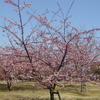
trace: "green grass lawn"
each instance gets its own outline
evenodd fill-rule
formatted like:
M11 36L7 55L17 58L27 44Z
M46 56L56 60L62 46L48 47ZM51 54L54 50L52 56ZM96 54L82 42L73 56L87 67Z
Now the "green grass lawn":
M5 83L2 81L0 81L0 100L49 100L49 91L47 89L43 89L42 86L38 86L38 87L33 86L34 82L18 82L13 84L13 89L12 91L8 91L6 87L6 83ZM88 83L87 85L88 89L88 91L87 93L84 89L85 92L83 96L81 95L80 94L80 85L78 85L78 84L73 87L67 87L65 88L61 87L57 87L57 89L60 93L60 95L62 99L63 100L100 100L100 87L96 86L93 85ZM56 94L55 95L56 100L58 100L58 98Z

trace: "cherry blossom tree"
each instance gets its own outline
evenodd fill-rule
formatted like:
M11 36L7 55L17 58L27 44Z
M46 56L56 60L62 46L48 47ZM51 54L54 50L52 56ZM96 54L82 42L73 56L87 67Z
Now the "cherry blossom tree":
M14 66L15 68L14 62L15 58L12 53L11 50L11 48L7 47L1 47L0 52L0 75L2 79L6 82L7 82L7 86L8 90L11 90L13 81L17 80L16 79L15 74L14 68L15 70Z
M74 81L79 79L79 77L74 78L76 74L77 75L80 75L77 73L80 69L83 70L82 66L89 67L91 67L87 65L91 65L91 60L94 57L90 56L94 52L90 51L86 49L90 47L90 46L83 43L80 46L80 44L83 40L85 41L87 37L88 42L90 38L88 34L92 34L96 31L99 31L100 29L96 28L91 30L85 31L80 31L76 29L77 28L71 26L68 20L70 18L69 13L74 2L75 1L73 1L68 10L66 15L64 17L64 15L59 3L57 3L58 7L59 8L57 12L53 12L53 17L50 19L47 17L48 11L47 9L43 14L38 14L37 15L36 10L32 10L32 12L27 12L29 16L25 23L23 20L22 12L27 6L30 10L30 8L31 3L24 3L24 5L20 6L20 0L16 0L19 2L15 3L11 0L4 0L5 2L10 4L14 6L15 7L17 7L13 10L16 11L19 17L19 21L11 20L5 16L4 19L7 23L7 26L5 23L4 26L0 26L3 30L3 32L6 32L11 45L13 50L15 47L22 51L21 52L21 53L15 55L19 57L19 59L23 60L23 63L18 63L19 65L23 67L27 66L26 70L27 70L26 74L31 77L34 77L35 81L41 84L50 91L50 100L54 100L54 95L55 93L59 94L59 91L55 92L56 87L61 81L66 82ZM28 22L33 23L31 22L35 20L38 24L34 25L30 24L30 33L26 34L26 28L29 24ZM73 43L77 41L81 41L75 44ZM80 81L84 80L83 79L82 77ZM84 73L82 72L81 77ZM17 68L20 70L19 66ZM78 62L78 65L75 64ZM24 73L21 74L24 76ZM60 97L59 95L59 99L61 99Z
M81 84L81 92L83 95L83 88L86 82L91 82L92 80L90 79L94 79L91 77L93 76L89 74L90 69L91 69L94 67L92 66L94 62L97 62L100 56L100 52L98 50L96 44L97 46L97 42L95 38L94 39L94 35L90 34L89 34L85 36L82 35L80 38L81 39L76 39L72 44L70 47L71 49L70 48L71 52L71 58L73 65L76 69L77 75L76 74L77 79L76 77L77 82L79 81Z
M19 50L16 48L14 48L6 46L7 47L1 47L0 50L0 78L4 80L7 84L8 91L9 90L13 89L12 88L12 83L17 81L19 77L23 79L24 77L24 79L28 77L29 78L28 74L26 73L29 72L29 68L30 70L29 66L28 68L26 67L30 64L26 63L27 62L27 58L26 60L25 57L22 56L21 51L19 56Z

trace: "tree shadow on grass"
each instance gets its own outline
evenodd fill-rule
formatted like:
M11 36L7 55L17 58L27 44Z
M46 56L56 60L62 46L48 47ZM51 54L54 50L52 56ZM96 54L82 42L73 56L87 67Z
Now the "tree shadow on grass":
M34 99L30 99L33 100L51 100L48 98L36 98Z
M0 84L0 90L4 91L9 89L6 88L8 87L7 86L6 84Z
M24 91L25 90L32 90L33 92L34 88L34 87L30 85L18 85L16 86L12 84L12 90L19 91L20 90ZM8 84L0 84L0 91L7 91L8 90L7 85Z
M36 97L38 98L33 98L25 97L27 98L20 97L18 98L17 96L18 100L50 100L50 98L42 98Z
M35 89L31 86L15 86L14 85L13 90L19 91L20 90L24 91L25 90L33 90Z
M30 100L50 100L50 98L36 98L34 99L34 98ZM60 99L63 100L67 100L65 99ZM57 100L59 99L54 99Z

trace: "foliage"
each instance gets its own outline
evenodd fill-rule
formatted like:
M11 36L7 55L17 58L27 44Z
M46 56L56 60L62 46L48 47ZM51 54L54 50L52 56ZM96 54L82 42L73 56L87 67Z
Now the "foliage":
M49 13L47 9L43 14L38 14L36 10L31 9L31 3L25 3L25 1L21 7L20 2L20 0L17 0L17 4L16 2L15 4L13 0L4 0L6 4L7 3L14 6L15 7L14 11L15 11L19 18L19 21L16 21L16 19L10 19L6 17L4 17L5 24L1 26L0 26L7 35L8 39L9 39L10 45L3 48L5 50L2 55L2 49L0 52L1 52L0 61L3 62L0 66L1 70L0 77L2 77L8 84L8 89L10 90L11 83L15 80L17 81L18 79L25 80L30 79L28 80L34 79L36 82L35 86L39 85L40 84L44 86L45 88L49 90L51 100L54 100L54 96L56 88L56 86L62 82L66 83L73 82L80 83L81 85L81 90L83 94L83 85L87 82L95 81L99 82L100 79L98 74L91 73L92 66L94 62L99 62L99 57L100 53L98 47L96 39L94 37L95 32L100 30L100 28L95 28L90 30L80 31L76 28L72 26L71 25L68 21L70 17L68 14L71 9L74 2L74 0L73 1L70 6L70 7L67 12L66 15L64 15L59 3L57 3L58 7L58 11L57 12L53 12L53 17L52 15L50 20L47 16L48 12ZM22 13L25 8L29 8L29 10L27 13L29 15L25 22L23 19ZM39 24L33 25L31 23L29 30L30 30L28 34L27 33L25 29L29 24L29 22L34 22L34 20ZM32 11L31 13L30 10L32 10Z

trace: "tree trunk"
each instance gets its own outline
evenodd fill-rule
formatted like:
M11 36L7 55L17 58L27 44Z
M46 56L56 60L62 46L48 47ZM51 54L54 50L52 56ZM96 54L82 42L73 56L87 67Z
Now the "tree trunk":
M88 90L87 86L85 82L82 82L81 85L81 95L84 95L85 93L88 94Z
M58 96L59 100L61 100L61 98L59 92L57 91Z
M83 71L81 67L81 95L83 95L84 94L84 82L83 82L83 75L82 75L83 74ZM82 67L82 66L81 66Z
M88 94L88 90L87 85L86 83L86 94Z
M81 82L81 95L84 95L85 90L88 94L87 88L86 85L86 83L85 82Z
M83 88L84 90L84 85L82 81L81 83L81 94L82 96L84 92Z
M7 87L10 92L11 90L12 83L11 82L7 82Z
M50 100L54 100L54 89L52 88L49 89L50 93Z

